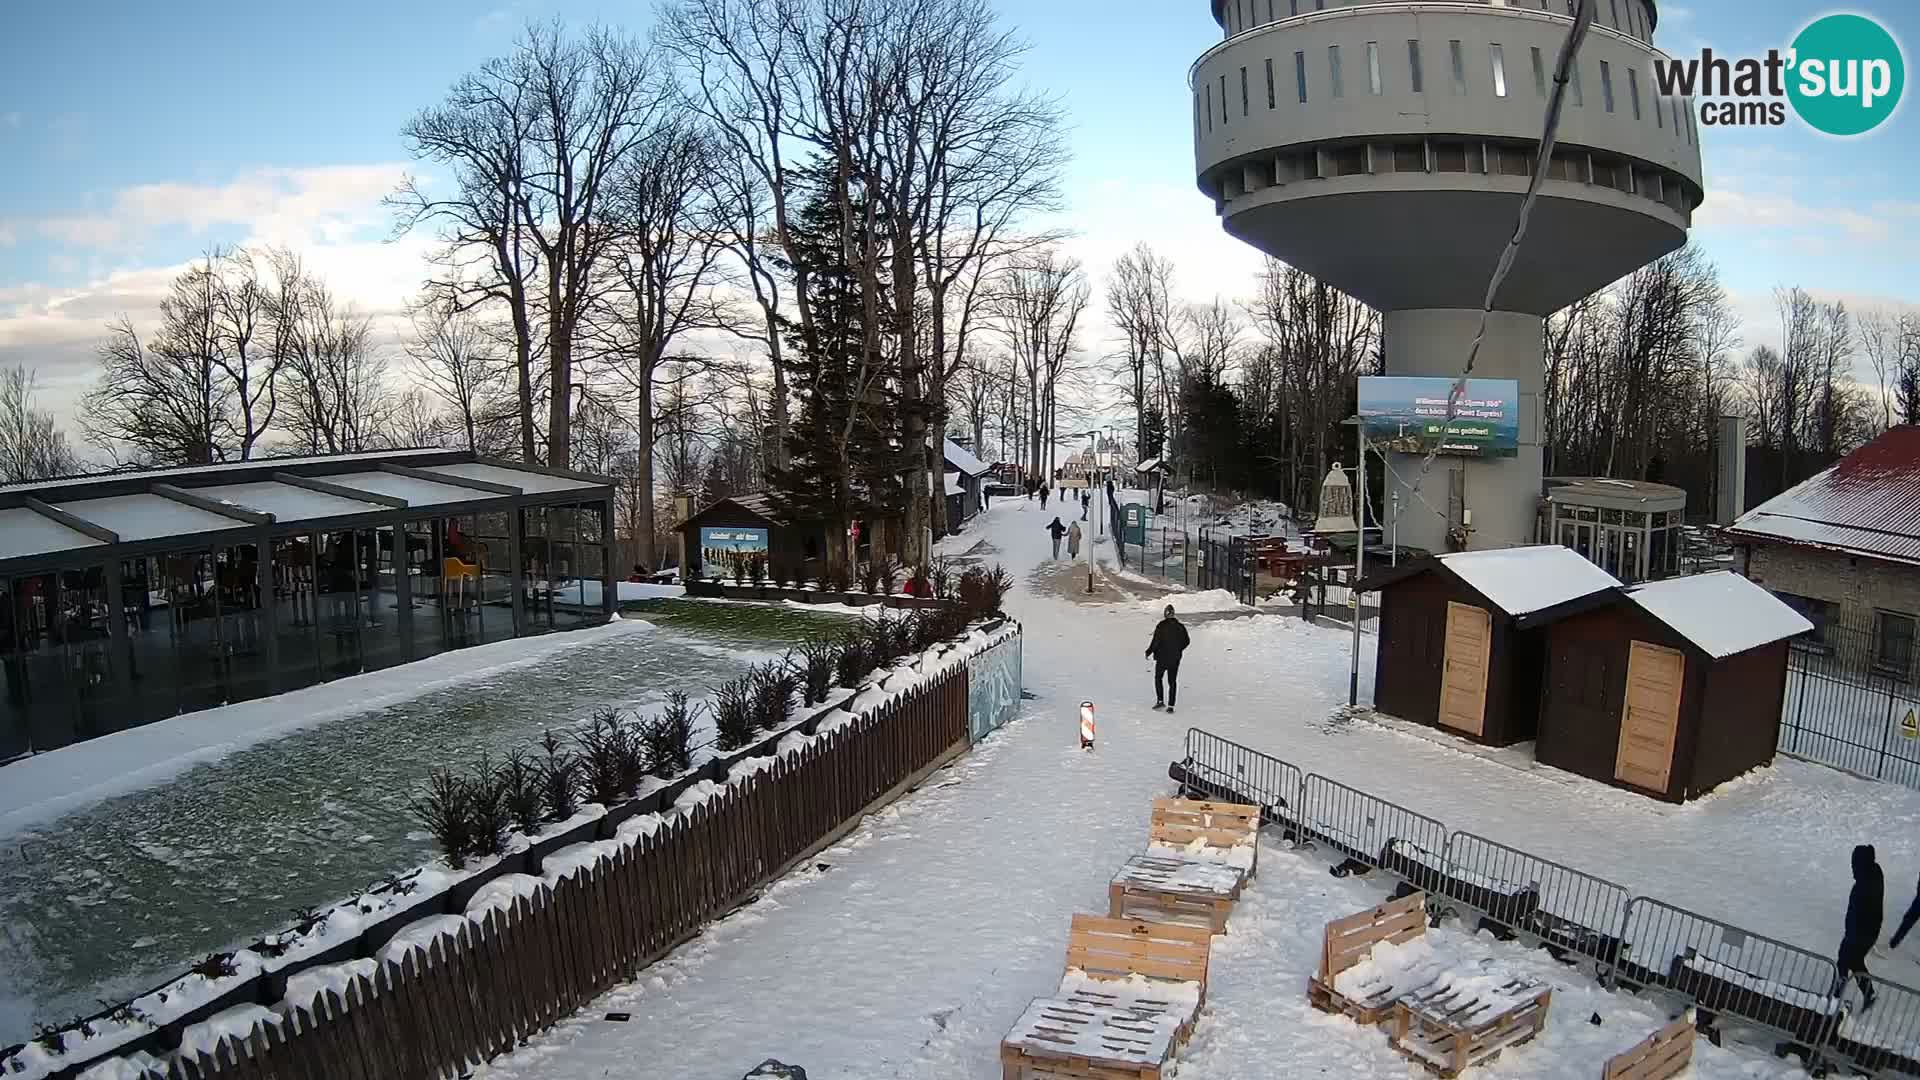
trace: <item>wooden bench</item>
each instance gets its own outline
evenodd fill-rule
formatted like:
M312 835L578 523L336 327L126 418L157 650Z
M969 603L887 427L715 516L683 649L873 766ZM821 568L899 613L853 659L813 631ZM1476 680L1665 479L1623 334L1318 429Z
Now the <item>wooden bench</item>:
M1000 1045L1004 1080L1083 1078L1093 1080L1155 1080L1190 1033L1205 994L1212 933L1204 929L1078 914L1073 917L1064 972L1056 995L1033 1000Z
M1227 919L1245 884L1245 872L1229 863L1152 855L1140 855L1129 858L1109 884L1109 916L1204 928L1211 934L1225 933Z
M1551 1000L1551 989L1535 981L1515 978L1491 983L1479 976L1461 980L1445 976L1425 988L1405 995L1395 1005L1391 1043L1398 1052L1444 1078L1456 1078L1469 1068L1490 1062L1506 1049L1529 1041L1544 1029Z
M1406 994L1426 988L1439 974L1438 966L1416 967L1390 975L1383 975L1340 989L1340 976L1369 959L1375 947L1383 943L1398 945L1422 938L1428 925L1424 893L1416 892L1357 914L1327 923L1318 971L1308 979L1308 1001L1322 1011L1346 1016L1363 1025L1378 1025L1390 1016L1397 1001Z
M1190 852L1198 840L1200 848L1197 858L1237 865L1244 861L1245 876L1250 878L1257 873L1258 833L1261 823L1261 809L1258 805L1162 797L1154 799L1149 834L1149 855L1172 856Z
M1628 1050L1609 1059L1603 1068L1602 1080L1667 1080L1678 1075L1689 1066L1693 1054L1695 1029L1693 1012L1690 1008L1686 1013Z

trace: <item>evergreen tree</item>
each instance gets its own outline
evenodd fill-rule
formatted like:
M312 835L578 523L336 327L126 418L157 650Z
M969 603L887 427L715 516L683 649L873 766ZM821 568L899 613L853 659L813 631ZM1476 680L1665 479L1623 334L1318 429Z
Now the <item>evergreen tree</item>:
M864 196L830 171L816 168L805 173L810 191L790 227L793 261L804 260L812 283L812 336L805 335L796 320L781 319L789 345L789 383L800 402L788 439L789 465L770 472L770 497L776 509L791 519L826 523L830 560L845 562L844 541L849 522L899 518L907 503L903 477L911 458L900 437L900 403L894 365L887 354L891 306L883 290L890 277L884 266L874 266L867 278L879 292L869 307L855 250L866 235L877 260L884 255L878 236L863 234L868 210ZM855 223L852 243L843 242L843 219ZM880 322L868 333L868 310Z
M1140 458L1144 461L1161 456L1166 434L1166 424L1164 415L1159 405L1150 403L1143 411L1140 422L1141 442L1139 449Z

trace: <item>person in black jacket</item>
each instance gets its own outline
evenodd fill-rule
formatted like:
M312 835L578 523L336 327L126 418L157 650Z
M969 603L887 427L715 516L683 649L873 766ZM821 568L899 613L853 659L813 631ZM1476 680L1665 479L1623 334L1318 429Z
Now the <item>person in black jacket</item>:
M1177 620L1172 604L1164 608L1162 620L1157 624L1145 655L1155 661L1156 711L1162 709L1172 713L1176 702L1178 672L1183 653L1191 641L1185 626ZM1163 679L1165 691L1162 695Z
M1875 850L1872 845L1857 845L1852 852L1853 885L1846 910L1843 937L1836 962L1837 976L1834 992L1837 996L1847 977L1854 976L1862 990L1865 1008L1871 1009L1877 995L1865 965L1867 955L1877 942L1883 921L1884 903L1884 873L1875 860Z
M1060 547L1063 535L1069 530L1061 521L1057 515L1046 528L1051 535L1052 539L1053 558L1057 560L1060 555Z

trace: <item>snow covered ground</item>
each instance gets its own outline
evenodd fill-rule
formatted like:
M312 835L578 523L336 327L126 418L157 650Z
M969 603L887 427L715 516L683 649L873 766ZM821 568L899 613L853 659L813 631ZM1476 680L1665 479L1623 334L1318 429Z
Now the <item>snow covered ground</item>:
M674 1076L733 1080L768 1056L805 1066L813 1078L998 1077L997 1042L1030 1001L1058 984L1070 915L1105 910L1107 881L1145 842L1150 797L1171 790L1165 773L1191 723L1466 829L1823 953L1834 947L1846 900L1848 849L1859 840L1878 844L1896 913L1920 864L1920 794L1789 761L1685 808L1660 804L1534 765L1523 750L1483 751L1395 722L1331 719L1345 699L1348 635L1273 616L1194 622L1177 716L1150 712L1151 670L1135 651L1156 617L1158 602L1087 605L1032 589L1049 544L1021 500L993 508L980 530L1019 582L1008 608L1025 623L1027 701L1017 721L740 912L557 1029L482 1071L495 1080L627 1076L636 1060L671 1063ZM1385 881L1330 878L1326 856L1270 844L1256 880L1217 946L1207 1010L1177 1072L1181 1078L1406 1077L1409 1069L1379 1034L1309 1010L1303 992L1325 922L1382 900ZM1662 1003L1610 993L1540 954L1443 927L1434 942L1449 958L1549 981L1555 998L1546 1035L1489 1067L1485 1076L1582 1078L1668 1020ZM1701 1042L1696 1072L1704 1078L1784 1076L1796 1069L1748 1046L1721 1051ZM1076 704L1085 697L1099 703L1098 749L1076 750Z

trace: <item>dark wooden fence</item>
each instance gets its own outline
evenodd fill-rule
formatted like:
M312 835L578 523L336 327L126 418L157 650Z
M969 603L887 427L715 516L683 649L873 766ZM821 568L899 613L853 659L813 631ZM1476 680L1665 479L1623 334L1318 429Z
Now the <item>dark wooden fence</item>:
M383 961L375 973L290 1010L275 1024L262 1024L247 1038L224 1038L209 1053L174 1057L167 1080L421 1080L453 1077L514 1047L650 964L813 850L883 796L967 743L967 667L958 664L939 678L843 725L709 799L611 856L515 902L397 962Z

